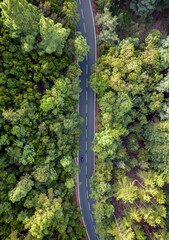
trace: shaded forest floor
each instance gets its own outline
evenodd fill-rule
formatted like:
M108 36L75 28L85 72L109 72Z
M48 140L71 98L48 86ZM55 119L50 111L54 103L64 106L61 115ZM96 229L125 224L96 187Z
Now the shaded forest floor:
M169 9L166 9L160 12L155 12L152 16L148 16L149 20L147 24L146 24L144 29L140 29L139 31L140 35L140 40L143 41L151 30L155 29L160 31L162 34L162 38L166 38L169 33L169 13L168 15ZM137 23L137 17L135 16L132 18L136 20Z
M119 8L123 11L127 13L131 14L131 20L132 24L138 24L138 29L140 39L141 43L146 37L151 30L155 29L160 31L162 35L162 38L166 38L169 33L169 16L168 11L169 13L169 8L159 11L155 11L153 14L145 16L136 16L133 11L129 11L129 4L128 0L120 0L119 4ZM129 33L126 32L126 38L128 34L129 36L130 35L130 31ZM129 16L125 19L127 20L127 18L129 22ZM138 30L137 29L133 29L136 30Z

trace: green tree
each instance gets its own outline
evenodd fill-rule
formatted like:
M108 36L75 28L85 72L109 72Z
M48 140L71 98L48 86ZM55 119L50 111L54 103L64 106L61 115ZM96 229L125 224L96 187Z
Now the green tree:
M33 45L35 41L35 37L36 37L39 31L39 23L41 14L40 13L39 9L31 4L30 4L25 0L4 0L1 4L0 6L2 10L2 14L4 25L9 29L10 33L10 34L13 38L17 38L20 37L23 44L23 49L28 50L30 50L29 51L33 49Z
M165 78L161 80L163 81L159 81L161 82L156 86L157 91L162 92L169 92L169 73L166 73L168 74L164 77Z
M130 134L127 139L127 146L130 151L137 151L139 147L139 145L137 137L135 134Z
M115 192L114 196L118 199L116 200L122 199L126 204L126 202L133 203L133 202L137 197L137 187L131 182L129 178L125 176L126 177L124 177L116 182L113 186L113 191Z
M120 219L117 219L115 215L114 216L115 220L116 221L111 224L111 229L109 226L108 230L108 234L109 233L116 238L114 239L117 240L134 240L135 236L135 235L132 228L132 222L130 218L129 217L125 217Z
M57 177L57 173L53 168L51 169L49 165L43 166L44 165L36 167L35 166L35 170L32 173L32 174L36 180L37 181L41 183L44 183L49 182L49 183L57 179L58 175Z
M78 32L76 33L76 37L74 41L75 52L75 56L77 60L78 61L80 62L84 60L84 58L87 54L88 53L90 48L87 44L86 40L85 39L81 34L82 33Z
M130 5L131 9L133 9L137 16L138 15L140 16L144 14L149 14L155 11L155 10L157 6L158 1L156 0L132 0Z
M97 13L96 19L98 26L101 30L101 31L98 37L98 43L100 44L104 42L107 42L113 45L114 43L114 41L119 41L118 36L116 32L116 28L118 24L116 16L112 17L111 14L111 13L107 7L104 8L104 13L98 14Z
M63 7L62 12L63 12L65 16L64 20L66 25L69 26L75 26L77 23L79 19L79 14L77 14L77 4L74 0L73 2L66 1L63 3Z
M20 201L20 199L26 196L28 192L32 189L32 187L34 184L34 182L32 181L30 176L29 175L25 175L27 176L21 177L20 181L19 181L14 189L9 192L9 197L10 201L14 202L12 203Z
M45 194L40 194L37 200L35 212L33 216L24 220L25 228L29 230L32 236L38 239L43 239L44 236L49 233L52 225L60 232L61 232L65 231L66 225L65 227L65 223L61 224L62 222L63 217L62 202L61 198L59 198L53 193L53 189L49 189L48 192L48 196Z
M161 172L168 173L169 170L168 165L168 154L169 150L168 145L169 137L168 139L169 123L168 121L164 121L162 122L154 122L156 123L151 122L149 123L144 132L144 133L146 148L149 151L150 155L151 162L150 164L151 168Z
M162 39L161 42L160 52L161 56L161 64L163 69L165 69L169 67L169 59L168 61L169 57L169 37L168 35L166 39Z
M56 51L58 54L62 54L62 50L67 39L69 34L70 34L70 29L67 29L63 28L61 23L54 24L54 21L49 18L41 17L39 24L40 26L40 32L42 40L38 45L39 48L43 50L38 53L42 54L46 52L46 53L51 54L51 53Z
M70 33L70 29L63 28L61 23L54 24L53 20L49 18L45 18L37 7L30 4L25 0L21 1L15 0L10 1L6 0L1 4L2 11L2 15L4 19L4 24L9 30L12 37L21 39L23 51L28 52L36 48L40 48L39 54L47 53L50 54L55 51L59 54L62 54L62 50L64 46L65 42L68 37ZM41 37L41 42L38 44L38 33Z
M125 129L121 128L117 129L106 129L95 134L95 146L94 144L93 149L99 156L99 161L105 161L106 159L113 160L115 157L116 149L117 151L118 141L120 140L120 136L125 133Z
M40 108L45 112L47 112L51 110L55 110L54 111L56 115L60 110L60 107L63 107L64 105L64 98L63 98L65 94L63 95L61 91L58 91L61 89L57 89L57 88L56 84L51 90L47 90L45 96L44 94L42 101L41 99L41 103Z

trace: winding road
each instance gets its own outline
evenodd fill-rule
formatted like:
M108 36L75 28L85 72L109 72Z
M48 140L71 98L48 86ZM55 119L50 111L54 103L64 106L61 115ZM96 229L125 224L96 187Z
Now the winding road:
M82 91L80 95L79 104L79 111L84 120L84 123L82 127L82 133L79 140L80 143L79 160L80 173L78 177L79 183L79 188L78 186L79 194L79 198L80 206L82 210L82 215L84 224L86 228L87 235L90 240L99 240L99 236L95 233L95 222L93 214L93 201L90 197L91 191L90 192L89 180L92 175L94 170L95 160L95 155L91 148L92 142L94 138L95 130L95 95L88 83L91 72L91 68L94 63L95 65L96 57L96 39L94 19L90 0L76 0L78 8L78 12L80 15L80 20L77 26L77 31L80 31L90 47L90 51L83 62L79 63L82 73L80 77ZM83 156L84 159L81 163L81 158Z

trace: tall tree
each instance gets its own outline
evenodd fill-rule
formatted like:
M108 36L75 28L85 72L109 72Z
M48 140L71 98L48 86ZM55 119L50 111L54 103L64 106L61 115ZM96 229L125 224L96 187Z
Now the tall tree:
M4 0L1 4L0 6L2 10L3 21L5 25L9 30L10 34L13 38L17 38L20 37L22 42L23 42L23 48L27 49L29 51L33 49L33 45L35 41L35 38L39 32L39 23L41 15L39 9L31 4L30 4L25 0Z
M54 24L54 21L49 18L41 17L39 24L40 26L40 32L42 40L38 45L39 48L43 50L39 52L41 53L40 54L46 53L51 54L51 53L56 51L58 54L62 54L62 50L67 39L69 34L70 34L70 29L67 29L63 28L61 23Z
M167 120L168 121L158 122L150 122L146 128L145 127L144 135L145 139L146 147L150 154L151 164L150 163L151 168L161 172L168 173L169 171L168 159L169 149L168 145L169 141L168 133L169 131L169 121Z
M74 41L75 53L75 57L76 55L77 61L79 61L80 62L84 60L84 58L87 54L88 53L90 48L89 45L87 45L86 39L82 36L80 32L77 32L76 35L76 37Z
M101 32L98 37L98 43L102 43L105 42L109 43L113 45L115 43L113 42L118 40L118 36L116 32L116 28L118 24L116 16L112 17L111 14L111 13L107 7L104 8L104 13L98 14L97 13L96 19L98 26L101 30Z
M20 199L26 196L28 192L32 189L32 187L34 184L34 182L32 181L30 176L28 175L21 177L21 179L17 184L15 188L9 192L9 197L10 201L14 202L12 203L20 201Z

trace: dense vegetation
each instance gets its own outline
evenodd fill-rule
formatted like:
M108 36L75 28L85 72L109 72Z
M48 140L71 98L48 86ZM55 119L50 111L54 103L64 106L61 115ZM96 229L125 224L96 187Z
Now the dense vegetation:
M76 2L72 0L57 1L53 0L44 1L34 0L1 0L0 37L0 150L0 240L45 239L85 239L85 232L83 227L80 223L80 212L75 206L75 202L72 197L74 192L75 179L78 169L74 161L79 146L78 141L82 120L77 112L78 100L80 90L78 77L81 71L73 60L74 55L81 62L89 48L81 34L74 31L78 18Z
M98 41L100 53L96 66L90 80L90 83L93 89L98 95L99 113L98 112L99 129L95 136L93 148L97 155L96 164L96 170L91 179L92 196L95 200L94 208L96 223L96 229L102 239L130 240L169 239L169 235L168 231L169 225L169 204L168 199L169 195L168 186L169 180L168 176L169 170L169 145L169 107L168 103L169 75L168 71L169 65L168 56L169 52L168 37L165 40L159 30L151 30L144 39L140 33L146 21L154 17L151 13L165 10L169 3L169 1L147 1L141 0L137 1L133 0L129 1L114 1L108 0L102 1L96 0L98 13L96 19L101 32L98 37Z

